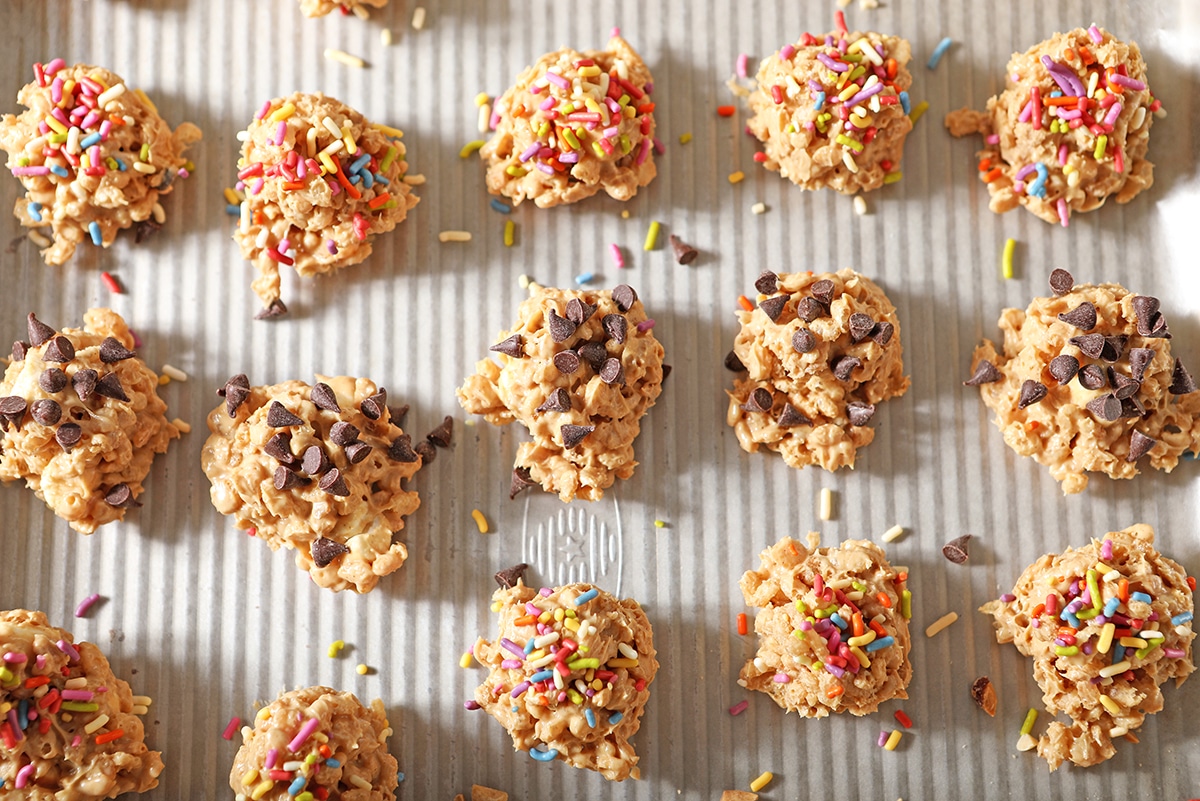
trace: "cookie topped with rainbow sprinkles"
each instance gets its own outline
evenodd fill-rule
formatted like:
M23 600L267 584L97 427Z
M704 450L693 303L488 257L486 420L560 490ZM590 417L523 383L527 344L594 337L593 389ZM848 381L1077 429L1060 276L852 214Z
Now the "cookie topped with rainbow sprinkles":
M370 7L381 8L387 5L388 0L299 0L302 13L308 17L317 17L327 15L340 9L343 14L352 13L361 18L368 18Z

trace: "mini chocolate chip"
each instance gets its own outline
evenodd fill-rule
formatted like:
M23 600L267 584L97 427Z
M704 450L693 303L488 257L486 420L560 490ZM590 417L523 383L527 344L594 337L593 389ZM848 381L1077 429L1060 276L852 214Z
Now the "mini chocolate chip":
M386 406L389 415L389 419L391 423L398 426L402 425L403 421L407 414L410 408L408 404L403 404L398 406Z
M302 459L302 468L304 472L311 476L316 476L324 474L332 467L329 459L322 448L318 445L311 445L305 449Z
M759 387L751 391L741 408L747 411L759 413L765 413L770 412L773 405L773 397L771 392L767 388Z
M1121 418L1122 414L1122 404L1113 394L1106 394L1095 398L1086 404L1087 409L1102 420L1107 422L1111 422Z
M11 353L13 361L19 362L24 360L30 347L29 343L22 341L14 341Z
M544 403L537 407L535 411L540 412L568 412L572 409L570 393L564 388L559 387L551 392Z
M1121 401L1122 409L1121 418L1144 418L1147 414L1144 406L1135 396Z
M832 303L834 287L834 283L828 279L823 279L810 285L809 290L813 297L827 307Z
M1096 308L1092 303L1084 301L1070 311L1058 315L1058 319L1086 332L1095 328L1097 320Z
M62 416L62 408L59 403L51 399L41 399L34 402L31 406L30 410L32 418L38 423L44 426L52 426L59 422Z
M1090 390L1097 390L1102 388L1105 384L1105 377L1100 367L1096 365L1090 364L1081 367L1078 374L1078 381L1083 388Z
M57 333L54 329L38 320L32 312L27 315L27 329L29 341L32 347L38 347L51 339Z
M1080 368L1080 363L1074 356L1063 354L1052 359L1048 366L1048 371L1053 378L1061 385L1067 384L1078 372Z
M862 364L861 360L854 356L850 355L846 355L837 359L832 366L833 373L838 380L845 381L851 380L853 370L861 366Z
M71 380L72 385L76 393L81 401L87 401L95 390L98 382L98 375L96 371L89 368L78 370L72 375Z
M742 372L747 369L733 349L726 354L724 361L724 367L733 372Z
M1105 344L1102 350L1100 358L1105 361L1112 363L1120 360L1124 353L1128 340L1128 336L1122 334L1108 337L1105 338Z
M855 402L847 403L847 415L852 426L865 426L872 418L877 410L875 404L867 404Z
M290 412L278 401L273 401L268 409L267 420L268 425L275 428L294 426L300 426L304 424L303 420Z
M803 297L797 304L797 313L800 318L810 323L819 318L828 314L828 308L817 299L810 297Z
M1176 395L1183 395L1196 391L1197 387L1195 382L1190 374L1184 366L1179 358L1176 358L1172 377L1172 382L1169 388L1170 393Z
M1110 385L1114 390L1113 394L1119 400L1123 400L1135 396L1140 389L1140 382L1116 372L1111 366L1108 370L1108 377Z
M330 426L330 439L336 444L344 447L357 441L360 434L359 428L347 422L339 421Z
M886 346L890 341L894 333L894 325L887 321L878 321L874 326L870 334L871 339L881 346Z
M677 235L671 234L669 237L669 242L671 246L676 260L678 264L685 265L689 264L697 258L698 254L698 250L694 247L680 239Z
M340 413L341 411L334 392L331 387L324 383L318 382L312 388L310 392L310 399L317 408L326 411Z
M611 295L614 302L621 312L628 312L637 301L637 295L635 291L627 285L622 284L613 289Z
M762 309L767 316L772 322L776 322L782 313L790 296L787 293L766 298L759 303L759 308Z
M1025 380L1022 385L1019 393L1018 408L1023 409L1039 402L1047 396L1048 388L1039 382L1032 380Z
M138 222L135 228L135 244L141 244L156 233L163 225L152 217ZM165 181L167 176L164 176Z
M115 400L128 402L129 398L125 392L120 382L119 376L115 373L110 373L99 379L95 386L95 394Z
M132 491L126 483L119 483L110 488L104 495L104 500L106 504L115 508L126 508L138 505L133 496Z
M43 353L43 359L48 362L65 363L70 362L75 356L75 349L73 343L65 336L59 335L52 338Z
M278 461L283 465L292 465L296 462L296 458L291 450L291 435L286 432L278 432L268 439L263 448L264 453L272 457Z
M1070 338L1069 343L1075 346L1086 356L1093 359L1100 358L1106 344L1104 336L1100 334L1089 334Z
M662 364L662 376L661 381L665 382L673 370L673 366L669 364Z
M227 385L224 392L226 408L227 413L230 418L234 418L238 410L248 398L250 394L250 389L236 385Z
M1131 302L1136 316L1136 330L1139 335L1149 338L1169 338L1170 336L1165 318L1159 312L1160 303L1158 299L1150 296L1135 296Z
M1055 295L1063 295L1068 293L1073 289L1074 281L1071 273L1063 269L1056 269L1051 272L1049 279L1050 286Z
M227 393L229 387L234 386L246 389L250 388L249 380L245 374L236 374L228 379L224 385L216 391L217 396L226 397Z
M517 495L537 484L532 480L529 469L525 467L514 467L511 477L509 496L510 500L514 499Z
M568 449L574 449L595 430L595 426L589 425L585 426L569 424L564 424L560 429L560 434L562 438L564 447Z
M12 422L18 422L25 412L27 408L27 401L22 396L7 396L0 399L0 415L17 418Z
M626 319L623 315L615 314L608 314L603 317L602 324L604 330L610 339L618 344L622 344L626 341L628 324Z
M372 450L371 446L364 442L358 441L345 446L344 451L351 464L358 464L369 456Z
M774 295L778 290L778 275L772 271L768 270L763 270L754 282L755 289L760 293L766 295Z
M574 335L577 325L564 317L559 316L554 309L549 309L548 328L554 342L562 342Z
M566 304L565 317L577 326L581 325L585 322L596 312L597 306L588 304L578 298L573 298Z
M524 356L522 335L514 334L490 347L489 351L498 352L513 358L521 358Z
M801 354L811 352L817 345L816 338L809 329L799 328L794 333L791 340L791 344L794 351Z
M1148 437L1135 429L1131 431L1129 450L1126 461L1131 463L1136 461L1146 454L1158 443L1154 438Z
M603 382L610 385L617 384L624 384L624 374L622 365L620 359L613 357L609 357L604 363L599 372L599 376Z
M381 389L375 394L370 396L362 401L359 408L362 414L371 420L379 420L383 415L384 411L388 409L387 404L387 396L386 389ZM398 418L392 414L393 421L404 418L403 412ZM404 413L407 412L408 407L404 406Z
M607 350L604 345L596 342L586 342L579 346L577 350L578 355L590 365L594 370L599 371L608 357Z
M943 555L950 561L955 564L962 564L966 562L969 556L968 549L969 541L973 535L967 534L956 538L945 544L942 549Z
M437 451L433 444L423 439L414 446L415 452L421 457L423 465L428 465L433 463L437 455Z
M310 551L315 567L322 568L328 566L333 560L351 551L348 547L342 543L322 536L312 542Z
M131 358L137 355L132 351L126 349L119 340L112 336L104 338L99 348L99 353L102 363L111 364Z
M274 299L267 307L263 309L253 317L257 320L269 320L278 318L287 314L288 310L285 304L279 299Z
M577 354L571 351L562 351L554 355L553 360L555 366L561 374L568 375L572 374L579 369L580 364L580 360Z
M776 421L777 425L782 428L788 428L803 425L810 425L812 421L789 402L785 403Z
M529 565L525 563L520 563L497 572L493 577L501 589L510 589L515 586L524 579L524 573L528 569Z
M341 472L338 468L334 467L324 474L317 484L319 488L332 495L340 497L348 497L350 493L343 476Z
M450 416L445 416L441 424L427 434L426 439L435 445L442 448L449 448L451 444L453 431L453 418Z
M52 367L46 369L39 375L38 382L39 386L45 391L50 394L55 394L64 390L70 381L64 371L59 368Z
M1148 366L1151 362L1156 354L1155 350L1148 348L1135 348L1130 350L1129 355L1129 360L1131 372L1131 377L1136 381L1140 382L1144 379L1145 371Z
M873 329L875 324L873 320L867 315L863 313L855 313L850 316L848 323L848 329L851 336L852 343L857 343L868 337Z
M394 461L408 463L417 461L418 455L413 448L410 434L402 434L391 443L388 450L388 458Z
M64 423L57 428L55 432L55 439L63 449L69 451L80 442L82 435L81 427L75 423Z

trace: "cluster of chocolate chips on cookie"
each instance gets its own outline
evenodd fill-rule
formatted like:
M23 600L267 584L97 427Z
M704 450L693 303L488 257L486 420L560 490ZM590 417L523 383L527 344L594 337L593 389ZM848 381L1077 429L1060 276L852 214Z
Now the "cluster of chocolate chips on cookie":
M56 331L41 321L32 312L27 315L28 341L15 341L12 348L12 361L23 362L32 349L41 348L42 361L62 366L47 367L38 377L37 384L44 396L36 398L15 395L0 398L0 425L6 432L10 428L19 429L25 424L27 415L39 426L54 428L54 440L68 454L83 440L83 429L78 421L90 419L89 411L108 401L130 402L116 372L110 371L102 375L95 369L78 366L70 376L65 370L76 358L76 346L69 337ZM113 365L136 355L111 336L104 339L99 348L100 361L105 365ZM130 488L124 482L102 490L106 503L114 507L128 507L138 505ZM78 398L78 405L66 394L69 387Z

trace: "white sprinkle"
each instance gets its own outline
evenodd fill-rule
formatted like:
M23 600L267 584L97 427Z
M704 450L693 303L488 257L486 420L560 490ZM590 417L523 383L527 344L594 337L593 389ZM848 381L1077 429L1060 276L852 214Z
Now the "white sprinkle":
M181 433L187 434L191 432L191 428L190 424L180 418L176 418L171 421L174 426L179 429Z
M871 10L879 8L879 0L860 0L860 8L866 10Z
M411 25L416 30L421 30L424 26L426 18L426 11L424 7L419 6L414 9Z
M165 211L160 203L156 202L152 208L152 213L155 220L160 225L165 222Z
M341 50L330 48L324 49L324 58L335 61L347 66L357 68L363 68L367 65L363 59Z
M956 612L948 612L928 627L925 631L927 638L931 638L949 626L957 620L958 616Z
M837 4L838 8L845 8L849 6L853 0L837 0Z
M864 197L860 195L856 195L853 201L855 213L860 216L864 216L867 214L868 210L867 204Z
M415 174L413 175L406 175L403 180L407 185L421 185L425 184L426 180L425 176L422 174Z
M386 47L391 46L393 42L393 38L391 29L387 27L381 28L380 34L381 44Z
M833 491L828 488L822 488L820 497L819 516L821 520L826 521L832 519L833 509Z
M168 375L173 381L186 382L188 379L188 375L180 369L168 364L164 364L161 369L162 373Z
M355 6L352 10L355 15L361 19L369 19L369 11L366 7L360 6Z
M1109 730L1109 737L1112 739L1125 736L1128 732L1128 728L1123 726L1117 726Z
M30 230L27 234L28 238L36 245L40 248L47 248L51 247L52 243L49 239L39 232L35 230Z
M765 204L762 202L758 202L753 204L751 208L752 213L756 214L761 214L765 213L767 209Z
M127 88L125 84L119 83L108 89L97 96L96 101L98 108L104 108L110 101L114 100L124 94Z
M467 242L471 240L472 236L470 232L466 231L451 230L447 230L439 233L438 237L440 242L444 243L451 242Z
M477 128L479 132L486 133L490 130L491 108L490 104L485 102L479 106Z
M639 659L639 653L627 643L622 642L618 644L618 649L621 654L627 658L632 659Z
M517 278L519 287L526 290L529 286L531 280L529 276L525 274L520 274Z
M881 538L883 542L888 543L892 542L898 538L904 533L904 529L899 525L894 525L883 534Z

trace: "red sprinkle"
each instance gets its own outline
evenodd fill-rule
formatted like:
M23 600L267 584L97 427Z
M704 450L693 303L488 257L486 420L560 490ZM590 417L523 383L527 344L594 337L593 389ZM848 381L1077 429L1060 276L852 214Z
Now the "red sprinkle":
M106 271L101 273L101 279L108 290L114 294L123 294L123 289L117 278Z
M767 155L763 152L759 151L754 153L753 160L757 163L765 163L767 160Z
M238 716L232 717L222 734L223 739L228 741L231 740L240 727L241 720Z
M737 616L737 630L740 635L746 635L748 632L748 621L746 613L739 613Z
M913 724L908 715L901 710L896 710L894 716L899 723L905 728L907 729L911 728Z
M102 745L116 740L122 737L125 733L123 729L117 729L95 736L95 743L98 745Z
M717 107L717 112L720 117L730 117L734 115L736 108L732 105L723 105Z
M749 705L749 701L743 700L731 707L729 709L730 714L734 716L739 715L747 709Z
M1195 592L1197 584L1196 578L1192 576L1187 576L1186 580L1189 587L1193 592Z
M777 85L772 85L770 90L774 103L778 105L783 103L783 90L781 86Z

